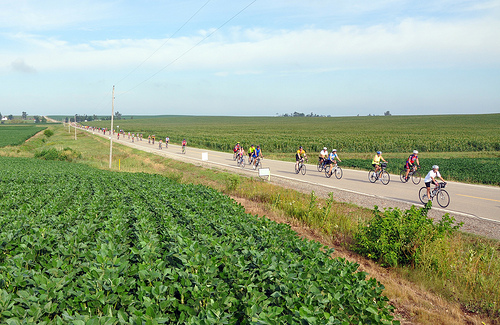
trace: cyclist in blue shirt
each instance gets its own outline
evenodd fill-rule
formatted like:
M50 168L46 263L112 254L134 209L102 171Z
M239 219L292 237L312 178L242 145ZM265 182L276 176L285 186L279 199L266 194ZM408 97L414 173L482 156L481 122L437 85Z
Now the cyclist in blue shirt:
M260 145L257 145L256 149L255 149L252 154L253 162L254 167L255 165L257 156L258 157L263 158L262 155Z

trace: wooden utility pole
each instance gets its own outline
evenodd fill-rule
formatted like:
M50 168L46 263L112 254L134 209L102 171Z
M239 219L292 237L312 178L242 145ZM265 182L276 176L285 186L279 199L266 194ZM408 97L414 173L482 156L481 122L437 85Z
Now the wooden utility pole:
M75 130L75 140L77 140L77 120L76 119L77 115L75 113L75 126L74 124Z
M113 84L112 99L112 106L111 123L111 127L109 132L110 138L110 154L109 163L109 167L111 170L112 162L112 140L113 136L112 135L114 125L113 127L113 125L114 119L113 121L114 115L114 91L115 87Z

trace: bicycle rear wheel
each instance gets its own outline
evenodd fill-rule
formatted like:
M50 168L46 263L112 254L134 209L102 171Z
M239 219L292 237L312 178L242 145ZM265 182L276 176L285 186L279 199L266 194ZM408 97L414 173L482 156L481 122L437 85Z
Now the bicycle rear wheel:
M427 189L426 187L422 187L419 191L419 198L421 202L421 203L425 205L428 201L429 200L427 196Z
M338 166L335 170L335 176L337 179L341 179L343 175L343 172L341 168L339 167Z
M377 182L376 181L378 178L376 173L375 170L370 170L368 174L368 178L371 183Z
M415 171L412 176L412 182L416 185L418 185L419 184L421 180L421 176L419 172L417 171Z
M333 171L332 169L332 173L330 173L330 169L329 166L326 166L324 169L325 175L328 179L329 178L332 176Z
M450 202L450 198L448 193L444 190L440 190L437 195L437 202L442 208L446 208L448 206Z
M297 175L300 171L300 169L299 165L295 164L295 172Z
M400 173L400 178L401 182L406 183L408 181L405 176L406 176L406 169L403 169Z
M301 168L300 168L302 175L305 175L306 173L306 166L305 164L301 164Z
M384 171L381 172L380 179L383 184L386 185L390 182L390 177L389 173L384 170Z

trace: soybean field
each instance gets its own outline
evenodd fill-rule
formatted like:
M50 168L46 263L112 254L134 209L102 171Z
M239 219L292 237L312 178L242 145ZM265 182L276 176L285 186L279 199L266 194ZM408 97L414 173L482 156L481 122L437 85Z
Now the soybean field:
M393 322L392 309L382 294L383 286L374 279L368 279L365 273L357 271L358 265L341 259L330 259L331 251L318 243L299 238L288 226L246 214L243 207L219 192L204 186L181 184L159 175L122 173L100 170L80 164L24 158L0 158L0 323L76 323L142 324L169 323L198 324L254 324L258 323L315 324L385 324Z
M31 126L0 126L0 147L13 146L21 144L25 141L30 138L37 133L45 129L45 127L42 127L30 125Z

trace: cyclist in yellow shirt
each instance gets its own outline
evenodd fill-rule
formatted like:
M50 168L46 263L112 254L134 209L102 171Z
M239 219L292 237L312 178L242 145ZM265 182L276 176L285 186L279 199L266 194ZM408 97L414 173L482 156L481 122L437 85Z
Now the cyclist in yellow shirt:
M305 160L303 159L307 159L306 153L302 146L300 146L296 153L296 168L298 168L299 161L300 162Z
M380 166L380 161L387 162L381 155L382 153L381 151L377 151L377 153L374 157L372 163L373 167L375 168L375 172L376 172L380 171L381 167Z

